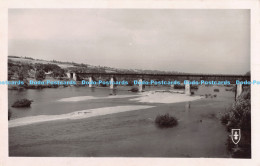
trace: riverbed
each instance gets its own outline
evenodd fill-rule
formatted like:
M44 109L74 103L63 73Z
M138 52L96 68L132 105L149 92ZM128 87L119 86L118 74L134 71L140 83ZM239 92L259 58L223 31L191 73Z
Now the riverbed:
M118 107L122 109L126 107L133 107L130 111L118 112L85 118L63 119L25 125L9 128L9 144L10 156L73 156L77 157L81 156L88 157L164 157L229 157L225 146L225 142L228 134L225 129L221 124L219 120L220 113L224 113L234 100L234 93L229 91L225 91L225 87L200 87L195 93L196 97L207 94L216 94L216 97L203 97L198 100L174 103L168 103L148 102L145 100L138 100L140 94L129 92L129 87L120 87L116 90L112 91L106 88L68 87L66 88L14 91L9 90L9 106L12 112L12 120L24 118L30 118L38 116L59 116L75 112ZM156 127L154 120L157 115L167 113L176 117L179 123L177 127L164 129ZM11 103L20 98L26 98L34 100L30 108L11 108ZM164 90L168 88L147 87L145 91ZM214 88L218 88L221 92L213 92Z

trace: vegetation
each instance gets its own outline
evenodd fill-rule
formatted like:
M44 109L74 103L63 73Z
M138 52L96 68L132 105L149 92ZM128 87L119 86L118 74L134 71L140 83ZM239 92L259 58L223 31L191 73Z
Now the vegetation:
M140 90L136 87L133 87L129 90L132 92L138 92Z
M226 125L226 127L229 132L233 129L240 129L241 131L241 139L237 146L231 141L230 137L228 137L227 142L227 148L230 152L232 156L232 157L239 158L250 158L251 156L251 105L250 88L244 90L244 91L237 99L233 104L231 108L226 113L222 115L221 120L222 124Z
M155 120L156 125L161 128L167 128L176 126L178 123L177 119L174 117L169 115L169 113L168 113L164 115L158 115Z
M236 87L231 87L233 88L225 88L225 91L230 91L235 92L236 91Z
M38 82L40 80L41 81L45 79L46 77L45 72L42 70L38 70L37 72L36 70L35 78Z
M32 100L24 99L20 99L22 100L17 100L17 101L13 103L12 107L30 107L30 106L32 102Z
M214 89L214 92L219 92L219 89Z
M8 58L21 58L19 56L15 56L9 55Z
M52 72L53 74L54 79L56 77L63 77L65 74L65 70L58 66L59 65L53 64L49 64L51 63L46 64L36 63L35 65L35 69L40 71L43 70L45 74L45 72Z
M60 77L58 78L65 76L65 70L55 64L50 64L34 63L36 64L23 62L18 61L14 61L9 59L8 62L8 80L10 80L13 78L19 80L24 80L30 77L31 74L31 77L35 77L36 72L40 73L40 77L37 78L42 79L44 78L43 73L52 72L52 77L55 78ZM27 57L26 59L28 59Z
M180 85L176 84L175 86L174 84L174 89L185 89L185 85L183 84ZM198 85L190 85L190 89L198 89Z

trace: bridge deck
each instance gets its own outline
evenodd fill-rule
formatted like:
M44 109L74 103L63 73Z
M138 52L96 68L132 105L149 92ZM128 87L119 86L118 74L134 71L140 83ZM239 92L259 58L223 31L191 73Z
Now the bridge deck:
M250 76L240 75L236 75L218 74L175 74L156 74L138 73L76 73L77 76L81 76L85 77L89 76L96 77L103 77L101 76L108 77L121 77L134 78L153 79L166 79L164 80L171 79L175 79L186 80L184 79L191 80L220 80L218 81L225 80L230 80L232 81L237 80L246 81L244 80L250 81Z

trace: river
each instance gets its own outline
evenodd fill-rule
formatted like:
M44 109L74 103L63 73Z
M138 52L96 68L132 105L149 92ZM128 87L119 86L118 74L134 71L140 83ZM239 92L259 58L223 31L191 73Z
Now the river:
M62 156L107 157L111 156L118 157L220 157L229 157L225 144L228 134L223 125L219 122L220 113L225 112L227 108L231 106L234 100L234 93L229 91L225 91L225 87L200 87L195 91L195 95L216 94L217 97L211 97L189 102L171 103L167 104L161 103L141 103L130 99L136 98L136 93L129 92L130 87L118 87L117 91L112 91L108 88L67 87L67 88L55 88L36 90L26 90L20 91L8 90L9 107L12 112L12 120L27 117L42 115L57 115L69 113L81 110L120 106L139 105L154 106L143 110L137 110L83 119L53 121L9 128L9 144L10 156ZM169 113L177 118L179 122L178 127L163 129L156 127L154 120L158 114L163 114ZM12 103L20 98L25 98L34 100L30 108L11 108ZM96 98L89 100L61 102L64 98L78 97L81 96L90 96ZM158 89L168 89L168 87L146 87L146 91ZM220 92L213 92L214 88L220 89ZM119 96L112 98L106 98L109 96ZM127 95L129 97L119 97Z

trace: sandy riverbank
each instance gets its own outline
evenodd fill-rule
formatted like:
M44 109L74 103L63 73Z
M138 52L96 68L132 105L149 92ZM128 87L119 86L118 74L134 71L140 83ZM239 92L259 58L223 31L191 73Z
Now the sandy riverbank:
M74 102L91 100L100 99L107 99L126 98L135 97L134 99L130 99L130 100L145 103L177 103L182 102L198 100L204 97L198 96L189 96L185 95L183 91L179 91L175 90L176 91L169 90L171 91L150 91L139 93L136 95L123 95L107 96L103 97L83 96L79 96L75 97L65 98L58 100L58 102Z
M154 106L134 105L128 105L126 106L121 106L109 107L92 109L77 111L71 113L58 115L45 115L33 116L15 119L9 121L9 128L14 127L27 125L37 123L59 120L60 120L81 119L86 118L97 116L105 115L123 112L138 110L140 110L154 107Z
M137 97L141 96L141 94L137 94L139 95L114 95L101 97L87 96L80 96L65 98L58 100L58 102L73 102L84 101L88 100L101 99L111 99L122 98Z
M141 96L137 98L131 99L129 100L136 101L144 103L175 103L191 101L198 100L204 97L198 96L189 96L184 94L179 91L150 91L148 92L143 92Z
M123 106L105 107L92 109L76 111L71 113L56 115L42 115L25 117L12 120L9 121L9 127L14 127L27 125L37 123L52 121L58 120L75 119L80 119L87 118L95 116L99 116L123 112L138 110L150 108L155 106L141 105L125 105L127 106ZM167 91L150 91L148 92L140 93L136 95L120 95L104 97L82 96L73 97L60 99L58 102L74 102L90 100L99 99L107 99L122 98L126 98L135 97L134 99L130 99L130 100L144 103L174 103L190 101L201 99L203 97L197 96L189 96L175 92Z

